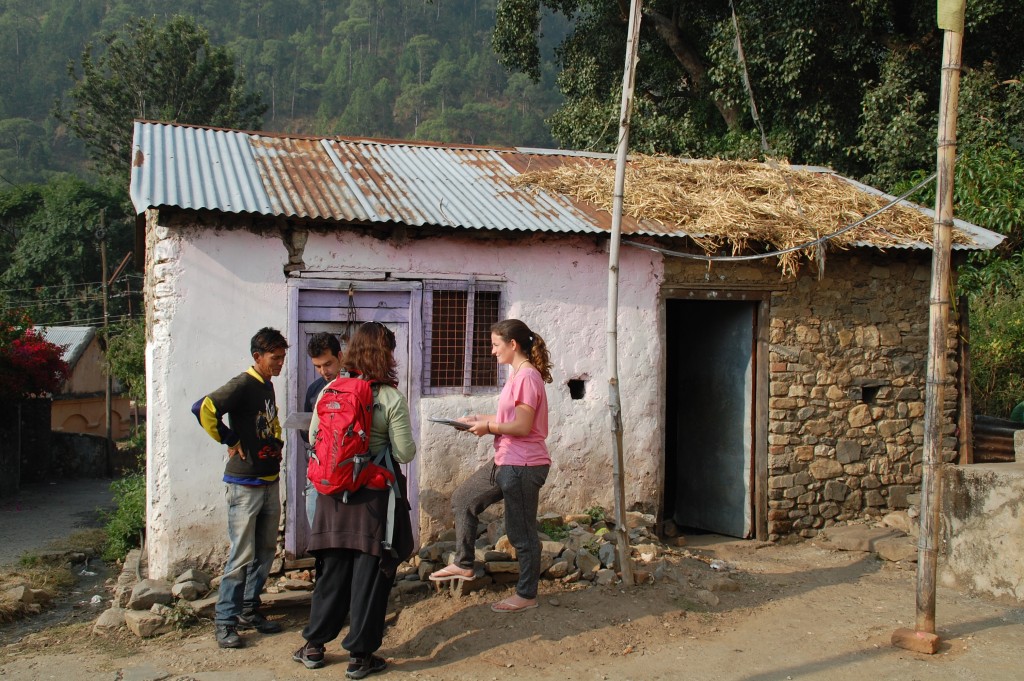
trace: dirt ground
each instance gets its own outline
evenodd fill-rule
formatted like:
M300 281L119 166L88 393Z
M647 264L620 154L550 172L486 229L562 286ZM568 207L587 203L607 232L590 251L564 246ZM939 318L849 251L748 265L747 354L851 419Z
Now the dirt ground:
M832 551L823 543L768 545L705 536L667 558L658 583L639 587L564 585L542 580L539 609L513 614L492 614L488 606L510 590L476 592L457 598L446 592L404 597L392 615L382 651L392 664L380 677L432 681L507 679L636 680L663 679L760 681L798 679L856 680L1023 679L1024 671L1024 607L938 588L937 624L944 643L937 655L926 656L891 647L889 640L894 629L915 624L915 566L882 562L871 554ZM280 679L344 678L346 657L337 642L328 645L327 667L308 671L290 657L299 646L307 609L291 605L267 613L286 626L284 633L268 636L247 632L244 650L218 650L209 624L145 641L126 635L105 638L93 635L88 621L53 627L0 648L0 679L146 680L257 681ZM724 561L724 569L712 570L711 560Z

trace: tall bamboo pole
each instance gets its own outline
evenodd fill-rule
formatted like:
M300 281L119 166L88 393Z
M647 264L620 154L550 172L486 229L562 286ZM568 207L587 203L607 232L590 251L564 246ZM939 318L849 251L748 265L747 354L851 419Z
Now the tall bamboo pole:
M642 0L633 0L630 11L620 111L620 122L616 161L609 260L607 327L607 367L609 378L609 403L613 458L614 509L616 528L616 552L623 582L630 586L634 582L628 539L628 526L626 521L623 470L623 440L617 356L617 326L619 255L624 188L624 179L627 160L630 118L634 89L639 27L641 18Z
M939 528L942 460L941 453L944 396L947 373L947 336L950 313L950 257L953 220L953 188L958 98L961 65L962 31L945 30L944 35L939 124L937 138L937 182L929 311L930 330L925 401L925 422L920 531L918 549L916 630L935 634L935 607L937 552Z

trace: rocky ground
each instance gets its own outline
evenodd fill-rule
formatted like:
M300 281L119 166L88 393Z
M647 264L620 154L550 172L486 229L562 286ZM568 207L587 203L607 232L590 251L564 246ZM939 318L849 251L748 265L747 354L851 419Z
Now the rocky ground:
M1024 662L1024 608L939 588L937 622L943 641L938 654L927 657L889 645L894 629L914 625L916 572L913 563L880 559L873 551L841 550L821 539L783 546L709 536L689 537L687 546L667 549L658 579L640 586L582 581L542 580L539 609L513 614L494 614L487 606L511 592L508 586L495 585L463 595L409 588L396 595L382 652L392 663L385 678L447 681L489 679L670 679L760 681L792 679L855 680L874 679L1020 679ZM269 637L247 632L244 650L218 650L210 623L144 640L121 629L104 636L94 635L92 621L80 621L30 634L0 649L0 679L75 679L208 681L343 678L345 657L336 643L328 647L328 667L309 671L292 660L308 610L306 603L281 598L268 611L286 631Z

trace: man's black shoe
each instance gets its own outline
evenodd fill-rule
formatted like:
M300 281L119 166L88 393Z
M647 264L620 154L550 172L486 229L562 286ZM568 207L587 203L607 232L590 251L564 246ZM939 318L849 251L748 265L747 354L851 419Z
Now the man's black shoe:
M238 616L237 621L237 628L240 630L254 629L259 632L265 634L277 633L283 630L279 623L268 620L262 613L255 611L248 613L244 613Z
M218 646L222 648L240 648L244 647L244 643L237 633L236 627L229 625L217 624L215 627L215 634Z

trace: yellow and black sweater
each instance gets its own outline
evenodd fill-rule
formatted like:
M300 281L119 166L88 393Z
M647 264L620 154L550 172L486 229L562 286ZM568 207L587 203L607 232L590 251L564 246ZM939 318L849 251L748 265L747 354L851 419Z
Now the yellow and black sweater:
M229 456L224 473L224 481L242 484L264 484L275 481L279 475L282 447L281 431L273 385L269 380L264 380L253 367L192 405L192 411L205 431L216 441L230 447L240 442L245 457ZM224 423L223 416L228 416L229 425Z

